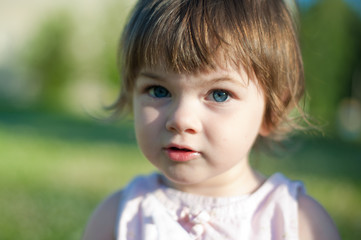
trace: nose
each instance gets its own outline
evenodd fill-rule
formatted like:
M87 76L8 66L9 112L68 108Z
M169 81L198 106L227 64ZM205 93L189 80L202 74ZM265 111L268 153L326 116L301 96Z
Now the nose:
M182 100L174 103L169 112L168 118L166 124L166 130L177 133L184 133L195 134L201 131L202 126L200 116L200 111L197 107L197 103L187 100Z

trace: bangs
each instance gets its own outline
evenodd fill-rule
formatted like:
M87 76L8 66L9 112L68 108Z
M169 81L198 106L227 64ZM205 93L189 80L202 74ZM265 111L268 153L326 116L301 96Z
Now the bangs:
M123 39L123 44L125 50L123 58L127 59L124 69L132 70L132 72L124 73L129 77L134 79L140 68L151 68L155 66L161 67L177 73L192 73L204 70L213 69L220 64L230 64L248 66L246 55L244 52L245 47L241 40L247 38L243 35L247 31L239 25L234 23L244 23L246 19L234 20L246 15L243 13L235 13L234 9L246 9L233 6L231 4L243 4L243 1L224 1L218 0L208 1L204 0L196 1L152 1L150 5L148 1L139 1L140 5L147 3L146 5L136 7L137 10L130 21L131 29L126 29Z
M191 74L215 69L219 67L231 67L236 70L242 69L248 76L250 80L256 80L264 92L266 100L265 121L269 127L279 134L282 121L289 122L287 118L290 110L297 105L304 92L304 77L302 60L294 18L290 13L290 6L283 0L138 0L127 25L124 30L119 47L118 64L121 76L121 92L114 108L120 111L124 109L131 109L134 85L140 70L144 68L158 68L177 73Z

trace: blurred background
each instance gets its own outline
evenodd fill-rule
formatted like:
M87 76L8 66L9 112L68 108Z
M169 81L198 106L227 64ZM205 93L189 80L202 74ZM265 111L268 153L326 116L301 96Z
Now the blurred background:
M117 42L134 0L61 0L48 1L42 0L0 0L0 240L17 239L80 239L87 220L97 204L110 193L122 187L136 174L147 173L155 169L147 163L136 147L132 124L128 118L112 123L96 120L109 114L102 109L115 101L120 87L116 64ZM309 193L323 204L335 221L344 239L361 239L361 12L361 0L298 0L301 17L300 37L306 73L307 95L307 110L322 128L322 132L299 134L283 144L287 151L280 150L275 153L252 153L253 164L267 175L281 170L290 178L303 180Z

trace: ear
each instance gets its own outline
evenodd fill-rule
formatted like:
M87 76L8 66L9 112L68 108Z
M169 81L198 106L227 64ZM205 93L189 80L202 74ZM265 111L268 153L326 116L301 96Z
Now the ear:
M271 128L268 123L264 120L261 125L259 132L259 135L263 136L261 137L266 137L270 135L271 133Z

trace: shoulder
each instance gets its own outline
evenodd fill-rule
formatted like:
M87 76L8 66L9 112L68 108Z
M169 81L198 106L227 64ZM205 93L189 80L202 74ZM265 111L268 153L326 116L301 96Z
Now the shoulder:
M157 189L160 185L160 175L156 173L148 175L135 177L124 189L113 194L103 201L94 212L89 221L83 236L83 240L96 240L100 239L105 240L111 240L115 239L115 232L119 214L123 211L126 203L127 211L133 214L137 212L138 205L146 194Z
M118 208L120 200L122 197L122 191L118 191L110 196L101 203L94 212L88 223L83 236L83 240L94 240L98 239L107 240L111 240L115 239L114 235L115 231L115 224L117 220Z
M314 239L321 240L339 240L340 237L336 228L332 220L328 214L322 206L315 200L311 197L301 192L298 196L299 223L299 236L301 240L305 239L310 240Z

